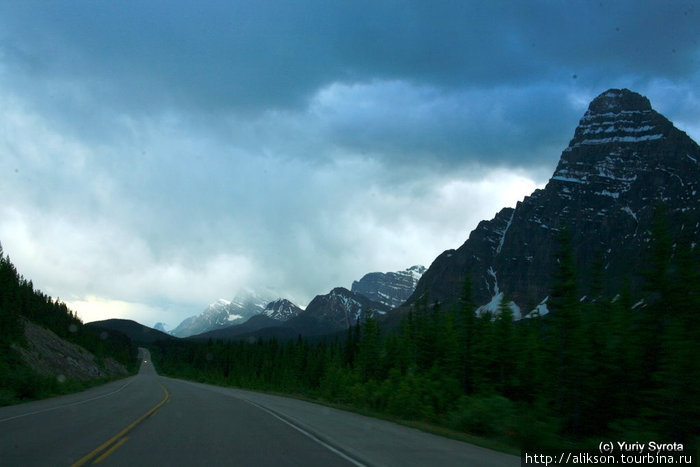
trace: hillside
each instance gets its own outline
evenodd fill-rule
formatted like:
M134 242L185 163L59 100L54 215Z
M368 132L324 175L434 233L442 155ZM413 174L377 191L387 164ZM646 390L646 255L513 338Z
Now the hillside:
M118 332L104 334L83 324L67 306L34 289L32 282L22 277L0 247L0 327L3 331L3 338L0 342L0 406L79 390L89 385L101 382L108 378L122 377L137 370L137 348L125 335Z
M143 325L132 320L120 319L110 319L87 323L86 326L93 328L101 332L105 330L110 331L116 331L123 334L136 344L148 344L160 340L171 340L176 338L171 335Z

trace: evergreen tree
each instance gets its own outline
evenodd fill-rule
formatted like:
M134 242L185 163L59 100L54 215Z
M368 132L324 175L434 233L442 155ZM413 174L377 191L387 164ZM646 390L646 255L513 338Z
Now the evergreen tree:
M461 341L461 348L459 354L459 361L461 369L461 380L464 392L468 394L474 392L474 375L473 366L475 325L476 321L475 312L475 306L473 302L471 281L468 272L465 276L459 303L457 308L458 312L456 325L459 343Z
M576 279L576 270L570 231L564 226L558 235L559 250L556 256L556 269L548 303L552 321L551 348L554 353L551 363L554 370L555 381L553 387L556 414L564 421L564 430L569 434L576 436L580 433L583 411L581 400L583 394L581 384L585 376L584 369L586 356L585 352Z
M515 349L516 348L513 318L513 311L510 306L510 300L504 297L499 306L499 312L494 324L495 328L494 333L496 349L495 350L495 355L497 370L497 382L496 386L500 394L510 397L514 397L515 360L517 356Z
M358 367L362 381L376 380L379 376L380 362L380 333L377 321L372 312L368 312L362 327L362 337L359 343L358 354Z

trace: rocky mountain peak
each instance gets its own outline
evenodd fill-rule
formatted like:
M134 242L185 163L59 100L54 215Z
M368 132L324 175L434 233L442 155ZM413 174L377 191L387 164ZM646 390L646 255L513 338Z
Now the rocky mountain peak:
M261 313L265 307L274 297L268 291L258 292L243 290L231 300L220 299L210 304L202 313L185 319L174 329L170 333L178 337L185 337L210 331L237 324L241 324L251 317Z
M626 89L611 89L601 94L590 103L588 110L581 119L568 149L605 144L638 143L657 140L667 135L673 126L667 119L652 109L650 102L646 97Z
M360 294L341 287L336 287L327 294L316 296L298 317L303 320L314 320L316 325L333 331L345 329L355 324L358 320L363 321L368 312L380 315L385 314L390 308L380 303L375 302Z
M565 227L571 232L578 268L583 277L591 274L594 256L602 259L607 281L608 292L616 293L625 281L639 285L657 206L663 202L673 237L690 230L695 239L700 236L700 146L653 108L646 97L625 89L611 89L595 98L580 121L569 146L563 151L554 174L545 188L536 190L513 208L503 208L493 219L482 221L459 249L446 251L436 259L423 276L408 304L425 295L432 301L454 302L458 299L465 277L469 276L476 304L494 311L502 299L508 297L524 314L546 302L554 271L558 232ZM581 283L582 296L586 294L586 284Z
M280 321L286 321L300 314L303 310L290 301L289 300L280 298L280 299L268 303L262 313L263 314L273 319Z

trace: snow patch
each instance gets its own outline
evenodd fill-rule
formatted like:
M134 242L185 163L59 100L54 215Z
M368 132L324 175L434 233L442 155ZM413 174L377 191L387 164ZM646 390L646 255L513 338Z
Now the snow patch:
M603 190L600 192L596 192L595 194L604 196L608 196L614 198L614 199L618 199L620 194L618 193L614 193L607 190Z
M505 227L501 233L501 238L498 246L496 250L496 254L500 254L503 245L506 234L512 223L514 217L515 211L514 209ZM495 273L494 276L495 278Z
M585 182L587 181L572 177L567 177L559 175L557 175L552 177L552 180L556 180L560 181L576 183L587 183Z
M550 313L547 307L546 302L547 302L549 297L547 295L528 315L527 313L526 318L530 318L542 316L543 316Z
M637 217L635 213L633 212L629 206L626 206L622 208L622 210L630 215L637 223L639 222Z
M649 141L657 140L662 138L665 136L662 134L650 134L652 135L630 136L618 136L606 138L597 138L585 139L575 144L574 147L582 145L592 145L612 143L622 142L625 143L631 143Z

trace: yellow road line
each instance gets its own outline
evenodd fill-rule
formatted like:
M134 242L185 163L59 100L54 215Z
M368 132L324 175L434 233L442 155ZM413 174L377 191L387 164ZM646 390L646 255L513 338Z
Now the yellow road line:
M104 453L96 459L94 460L93 464L97 464L104 460L129 439L129 438L130 437L126 436L122 438L115 444Z
M73 467L79 467L84 465L96 456L106 450L101 456L92 463L97 463L105 459L127 440L124 436L136 426L144 420L152 415L169 400L169 393L165 387L159 382L158 382L165 394L163 399L155 406L142 415L118 433L91 452L70 466ZM112 445L119 440L119 442L113 446Z

